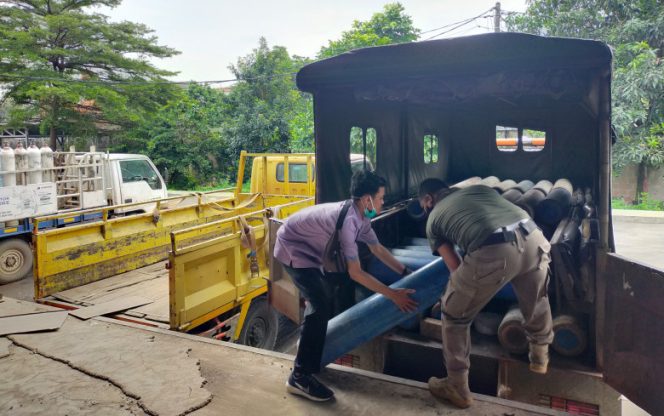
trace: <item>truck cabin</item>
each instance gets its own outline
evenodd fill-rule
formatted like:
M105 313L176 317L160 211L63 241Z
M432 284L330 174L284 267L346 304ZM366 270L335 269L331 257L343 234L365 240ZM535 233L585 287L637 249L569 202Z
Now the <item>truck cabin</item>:
M664 399L656 390L663 375L664 307L657 299L664 295L664 274L615 255L611 221L611 147L615 139L611 132L611 51L605 43L579 39L549 38L517 33L498 33L361 49L304 66L297 75L297 87L313 95L316 151L316 203L347 199L351 173L348 155L360 130L364 139L375 134L375 171L387 180L386 204L396 208L375 219L374 227L385 246L394 248L424 236L424 226L407 214L404 202L416 196L419 183L427 177L438 177L452 185L474 177L504 193L510 183L569 180L573 196L559 220L549 224L536 220L557 250L552 266L550 292L553 314L573 317L584 332L586 345L575 345L574 359L603 374L607 383L649 412L664 411Z
M316 182L315 167L315 156L311 154L274 154L270 155L247 153L242 152L241 157L251 157L250 193L262 192L267 195L276 195L280 194L293 195L304 195L313 196ZM371 159L363 154L351 153L349 158L351 171L354 172L365 169L373 171ZM240 182L244 181L244 173L240 180Z

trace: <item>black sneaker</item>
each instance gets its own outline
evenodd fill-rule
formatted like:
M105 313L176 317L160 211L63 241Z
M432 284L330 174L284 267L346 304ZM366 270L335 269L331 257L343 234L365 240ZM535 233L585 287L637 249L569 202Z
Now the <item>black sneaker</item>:
M293 394L302 396L314 401L328 401L334 397L334 392L319 381L312 375L302 375L301 377L295 378L293 374L291 374L286 384L287 391Z

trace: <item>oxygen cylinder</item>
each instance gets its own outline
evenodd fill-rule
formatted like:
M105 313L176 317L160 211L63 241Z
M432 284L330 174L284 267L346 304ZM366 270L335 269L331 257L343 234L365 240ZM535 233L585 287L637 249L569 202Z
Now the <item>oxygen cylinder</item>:
M504 180L493 186L493 188L497 191L502 194L510 189L515 187L517 184L514 180L508 179Z
M16 185L23 185L27 184L25 171L27 171L28 167L28 159L27 150L23 146L22 142L18 142L15 151L15 164L17 173L16 178Z
M513 203L515 203L522 195L522 193L518 187L517 187L510 189L503 193L502 196L507 200Z
M478 184L482 179L481 177L477 176L466 179L466 180L457 183L451 186L451 187L456 188L464 188L469 186Z
M571 183L566 179L558 179L555 183L545 199L538 204L536 208L536 221L554 227L568 214L572 200L572 192L573 188Z
M16 186L16 173L15 175L16 166L15 157L13 149L5 142L0 153L0 164L3 171L8 172L2 175L3 186Z
M38 147L34 143L30 145L27 151L28 161L28 169L31 171L27 174L28 179L27 183L32 184L38 184L42 182L41 161L41 153Z
M490 176L481 180L478 184L484 185L492 188L497 185L501 182L500 179L494 176Z
M54 166L54 159L53 152L47 144L43 143L40 149L41 157L41 165L43 172L42 178L44 182L55 182L55 173L52 169Z
M512 307L503 318L503 319L498 328L498 339L500 344L509 352L515 354L525 354L528 350L528 342L525 330L523 327L524 319L523 315L518 307Z

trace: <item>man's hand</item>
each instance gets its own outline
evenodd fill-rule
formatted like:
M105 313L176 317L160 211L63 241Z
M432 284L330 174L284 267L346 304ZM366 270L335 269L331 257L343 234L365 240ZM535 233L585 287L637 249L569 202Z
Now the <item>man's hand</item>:
M407 289L401 288L399 289L392 289L389 297L396 305L402 312L411 312L417 310L417 302L410 298L409 294L415 293L415 289Z

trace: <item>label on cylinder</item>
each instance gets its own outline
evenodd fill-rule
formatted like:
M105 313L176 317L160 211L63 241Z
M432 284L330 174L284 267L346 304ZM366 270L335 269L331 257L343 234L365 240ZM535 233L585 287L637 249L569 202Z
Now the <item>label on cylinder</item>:
M31 184L23 186L11 186L0 188L0 221L4 221L20 219L56 213L57 209L56 187L54 182L48 182L37 184Z

